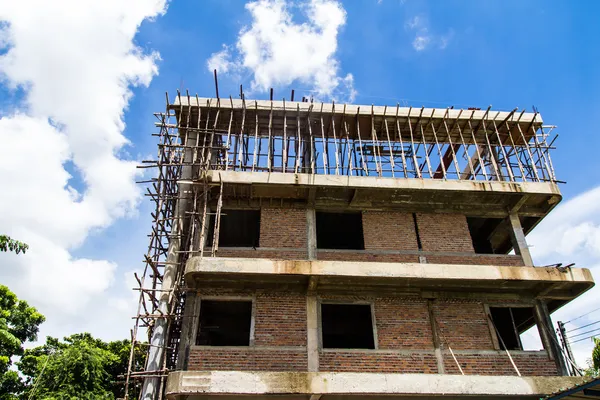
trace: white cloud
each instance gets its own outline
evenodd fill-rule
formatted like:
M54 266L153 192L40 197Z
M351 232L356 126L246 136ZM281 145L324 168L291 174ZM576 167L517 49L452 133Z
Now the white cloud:
M108 293L115 288L116 263L110 261L74 257L71 252L83 243L92 230L107 227L116 219L133 213L141 195L134 182L136 174L135 163L122 156L128 141L123 134L123 116L132 95L130 86L148 85L157 71L158 53L146 54L132 42L141 22L165 12L166 0L142 0L68 1L54 2L32 1L2 2L0 6L0 41L8 50L0 56L0 80L11 89L22 88L25 94L17 112L2 110L0 121L0 174L4 183L0 198L0 230L28 243L31 249L24 255L0 254L0 281L39 309L49 320L41 327L44 334L62 335L82 330L94 320L99 326L106 322L102 318L120 319L122 326L129 325L133 306L126 312L118 305L122 298L107 301ZM103 333L114 331L115 325L105 325ZM119 332L120 336L128 334L126 329ZM73 178L69 170L79 175Z
M561 204L527 237L536 265L548 265L560 262L564 264L575 262L577 267L589 268L596 280L600 277L600 186L589 191L579 195ZM554 321L569 321L599 306L600 288L596 287L590 290L579 298L565 306L552 315ZM587 361L591 356L593 345L591 339L571 344L579 367L585 367ZM596 321L600 321L600 311L597 311L576 320L566 325L568 331ZM568 332L568 336L586 332L588 328ZM572 339L584 338L590 335L583 335Z
M346 12L337 0L312 0L302 8L307 18L306 23L294 23L290 8L283 0L259 0L247 4L246 8L252 16L252 24L241 29L235 49L225 46L223 50L213 54L207 62L207 68L212 71L214 67L221 73L228 73L234 70L251 72L253 79L250 86L252 91L266 92L272 87L282 87L290 85L296 81L309 85L317 97L352 101L356 94L353 85L353 74L340 75L340 62L336 59L338 33L346 21Z
M413 47L418 53L434 46L442 50L446 48L454 36L454 31L450 30L446 35L440 35L432 32L427 18L421 15L417 15L405 21L404 27L408 31L414 32L414 38L411 43Z

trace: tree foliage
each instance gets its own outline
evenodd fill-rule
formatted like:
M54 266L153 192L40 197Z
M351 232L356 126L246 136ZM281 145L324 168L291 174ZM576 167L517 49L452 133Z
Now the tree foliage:
M26 378L26 385L25 394L27 398L50 400L58 399L63 400L80 399L99 400L120 398L124 396L124 376L127 370L131 345L129 340L107 342L94 338L88 333L71 335L61 341L55 338L48 337L44 345L26 351L18 365L20 371ZM143 362L143 355L141 349L137 349L139 362Z
M32 341L36 340L39 326L45 319L35 308L28 305L27 302L18 299L16 295L12 292L6 286L0 285L0 399L4 400L17 398L13 395L22 390L23 384L17 372L10 369L12 365L12 356L21 356L24 352L23 344L28 341Z
M26 244L17 240L13 239L6 235L0 235L0 251L4 252L11 251L19 254L20 252L25 253L29 246Z
M595 370L600 371L600 338L593 338L594 342L594 348L592 352L592 366Z

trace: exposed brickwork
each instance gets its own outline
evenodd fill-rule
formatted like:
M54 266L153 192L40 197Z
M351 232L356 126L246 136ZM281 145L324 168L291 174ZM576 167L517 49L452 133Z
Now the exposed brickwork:
M465 255L439 255L435 254L431 255L427 254L426 257L427 263L436 264L454 264L477 265L511 266L523 266L524 264L522 258L516 255L504 255L494 256L481 254Z
M304 250L263 250L259 248L253 250L226 248L220 248L217 253L217 257L247 258L260 258L271 259L294 260L307 260L307 251L303 249Z
M490 330L483 304L480 302L437 300L433 302L434 315L438 324L438 328L441 332L440 339L445 346L449 346L455 349L492 350L494 349Z
M277 350L254 348L256 349L242 348L228 348L192 347L190 353L188 364L188 370L220 370L253 371L307 371L307 354L305 349L293 350Z
M377 299L375 302L375 315L379 349L433 349L433 342L431 328L427 308L427 302L423 300L404 299L395 298L391 299Z
M370 253L367 251L337 251L317 250L317 260L342 261L353 261L376 262L389 262L408 263L406 262L414 263L419 262L419 256L416 254L378 254Z
M420 239L424 251L470 252L474 252L473 246L468 227L466 217L459 214L426 214L418 213L417 218Z
M366 211L362 213L363 230L365 250L382 250L418 250L417 242L413 218L412 214L390 211Z
M320 371L331 372L372 372L395 373L437 373L437 368L436 359L434 353L427 354L419 353L410 354L388 353L368 351L349 352L341 350L339 351L333 351L321 352L319 356L319 367Z
M282 208L261 208L260 223L260 247L283 248L306 248L307 244L307 232L306 209Z
M306 309L306 296L296 295L276 295L258 294L256 301L255 334L255 342L256 346L306 346L307 320Z
M470 375L517 375L506 353L504 351L493 354L472 354L454 353L464 373ZM532 352L527 354L511 352L511 356L520 372L523 376L554 376L558 375L555 362L548 357L544 352ZM458 368L450 353L447 351L444 355L444 364L446 373L455 374L459 373Z

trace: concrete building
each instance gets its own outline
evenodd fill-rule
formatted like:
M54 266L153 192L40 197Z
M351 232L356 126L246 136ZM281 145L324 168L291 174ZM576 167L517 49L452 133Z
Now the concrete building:
M589 269L535 265L525 237L562 199L552 165L548 130L538 113L343 105L302 102L209 99L179 95L158 117L159 136L158 173L148 193L157 206L145 274L140 280L141 303L136 326L150 327L149 359L144 371L132 371L130 377L144 378L142 397L194 400L237 397L338 400L365 397L474 399L537 399L581 382L581 378L568 376L570 365L563 355L549 314L594 286ZM520 336L530 328L539 332L540 348L524 349Z

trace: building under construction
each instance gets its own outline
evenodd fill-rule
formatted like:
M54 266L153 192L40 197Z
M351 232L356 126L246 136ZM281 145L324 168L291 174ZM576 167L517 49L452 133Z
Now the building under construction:
M142 399L276 398L315 400L349 400L353 397L536 399L582 381L581 377L569 376L573 366L561 347L549 315L594 285L589 269L534 265L525 236L562 200L551 158L553 143L539 113L482 109L442 109L314 103L310 101L285 101L209 98L177 94L157 117L158 158L143 165L159 171L149 183L147 194L156 204L145 270L139 279L140 302L133 337L149 351L144 369L136 371L133 351L127 385L139 385ZM534 350L524 350L521 335L532 328L538 331L542 344Z

